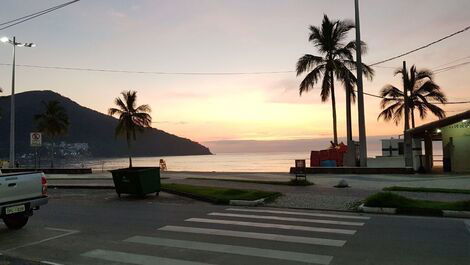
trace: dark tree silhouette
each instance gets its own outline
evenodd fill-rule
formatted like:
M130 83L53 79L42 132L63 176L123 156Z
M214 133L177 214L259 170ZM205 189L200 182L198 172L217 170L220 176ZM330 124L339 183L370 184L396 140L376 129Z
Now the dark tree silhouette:
M428 70L417 70L414 64L409 70L400 68L395 71L395 75L402 74L403 86L408 91L408 101L407 105L410 111L412 126L413 129L415 126L415 117L414 113L416 109L423 120L429 111L440 119L445 118L445 111L431 101L445 103L447 102L446 96L442 92L440 87L433 81L433 73ZM405 105L404 90L389 84L384 86L380 93L383 98L380 105L383 110L379 115L378 119L382 118L386 121L394 120L395 124L397 124L402 120ZM405 123L410 121L405 121Z
M51 163L51 167L54 167L54 139L59 136L64 135L68 132L69 122L68 116L65 109L60 105L59 101L53 100L48 102L42 101L44 112L40 114L35 115L34 119L37 124L37 129L52 141Z
M346 90L347 119L349 124L351 120L351 102L355 100L354 86L357 80L351 70L357 66L352 54L356 49L355 41L345 42L348 32L355 27L353 21L331 20L325 14L320 27L310 26L310 31L309 40L317 49L321 56L306 54L300 58L297 63L296 70L298 76L308 71L308 73L300 84L299 90L300 94L307 92L315 86L321 79L321 99L323 103L331 97L333 121L334 144L338 144L337 129L336 102L335 95L335 78L343 84ZM373 77L374 71L368 66L363 63L363 70L364 76L370 79ZM366 50L366 46L363 42L360 47L363 52ZM350 128L348 128L348 133L350 132Z
M122 94L123 100L119 97L115 99L115 104L118 108L110 108L107 113L112 116L118 116L119 121L115 131L116 136L122 135L126 137L129 155L129 167L132 167L131 142L132 140L136 140L136 131L143 132L145 128L151 127L151 117L149 114L151 110L150 106L146 105L141 105L136 108L136 100L137 98L136 91L124 91L120 93Z

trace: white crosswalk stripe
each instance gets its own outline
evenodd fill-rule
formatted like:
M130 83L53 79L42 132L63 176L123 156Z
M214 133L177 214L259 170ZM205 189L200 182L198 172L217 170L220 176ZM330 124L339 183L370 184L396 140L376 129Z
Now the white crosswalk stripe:
M301 226L295 225L273 224L268 223L248 222L243 221L221 220L217 219L195 218L190 218L185 221L194 222L208 223L219 224L225 224L234 225L247 226L267 228L272 228L292 230L306 231L317 232L329 233L344 234L353 235L357 230L337 229L317 227Z
M254 213L270 213L275 214L296 215L306 216L323 217L339 218L346 219L352 219L369 220L370 218L371 217L363 216L349 215L327 214L318 213L306 212L284 211L278 210L263 210L257 209L237 208L228 208L227 211L251 212Z
M147 255L136 254L124 252L105 250L98 249L82 254L82 256L86 257L95 258L107 261L123 263L135 264L140 265L198 265L209 265L208 263L204 263L188 261L176 259L172 259L153 256Z
M250 264L253 257L259 263L260 259L268 259L275 264L299 263L329 265L335 257L324 250L331 249L333 254L335 249L343 247L349 238L355 234L371 217L348 214L322 213L276 209L250 208L238 208L232 207L224 210L228 212L211 212L206 215L211 218L192 217L185 220L186 225L179 226L169 225L158 228L158 234L150 236L136 235L123 240L124 243L143 247L138 253L100 249L93 250L82 254L83 257L92 258L100 261L132 264L137 265L169 264L180 265L209 265L213 263L222 264L220 258L212 259L216 253L220 255L238 255L243 264ZM293 250L292 245L287 249L283 249L283 244L300 244L305 246ZM163 248L156 254L146 255L150 248ZM206 253L198 257L197 261L191 261L195 251ZM233 260L223 260L223 264L233 264ZM258 244L252 242L262 242L265 247L260 248ZM297 236L297 231L302 231L302 236ZM317 249L318 253L312 253L311 249ZM231 244L213 243L223 241ZM167 251L172 252L169 259ZM216 224L218 229L210 227ZM314 248L308 247L309 245L318 246ZM348 226L355 229L344 229ZM272 222L262 222L270 219ZM255 232L248 231L256 228ZM320 236L316 236L317 232Z
M238 231L230 230L212 229L202 228L189 227L175 226L164 226L158 230L167 231L193 233L210 235L214 235L235 237L267 240L287 242L294 243L299 243L317 245L332 246L339 247L343 246L347 242L344 240L339 240L309 237L292 236L276 234L265 233L251 232Z
M365 224L362 222L346 222L342 221L324 220L314 219L298 218L282 217L276 216L254 215L241 214L221 213L214 212L212 213L207 214L213 216L235 217L237 217L259 219L277 220L284 221L305 222L315 223L328 224L341 225L358 226L362 226Z
M275 259L308 263L319 264L328 264L332 261L332 256L319 255L295 252L274 250L240 246L234 245L217 244L182 240L177 240L152 237L136 236L125 240L126 242L130 242L153 245L167 247L171 247L205 251L221 253L242 255Z

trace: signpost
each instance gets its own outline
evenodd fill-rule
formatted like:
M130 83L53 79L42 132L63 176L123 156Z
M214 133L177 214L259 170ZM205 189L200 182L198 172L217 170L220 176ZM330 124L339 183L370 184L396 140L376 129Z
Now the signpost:
M34 132L30 133L30 143L31 147L41 147L42 145L42 134L39 132Z
M42 146L42 134L39 132L33 132L31 133L30 134L30 146L35 148L35 168L39 166L38 155L38 148Z

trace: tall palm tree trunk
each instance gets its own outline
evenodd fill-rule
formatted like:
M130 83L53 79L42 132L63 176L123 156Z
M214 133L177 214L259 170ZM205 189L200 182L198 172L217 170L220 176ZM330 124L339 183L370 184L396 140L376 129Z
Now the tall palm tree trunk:
M412 128L415 128L415 124L414 109L412 108L410 108L411 120L412 124Z
M128 152L129 160L129 168L132 168L133 167L132 162L131 146L131 141L129 132L125 133L127 134L127 139L126 137L127 141Z
M352 141L352 125L351 106L351 88L347 86L346 89L346 106L347 132L347 144L349 145Z
M337 145L338 143L337 128L337 124L336 105L335 94L334 87L334 83L333 72L330 72L331 91L332 112L333 116L333 126L334 140L334 144Z

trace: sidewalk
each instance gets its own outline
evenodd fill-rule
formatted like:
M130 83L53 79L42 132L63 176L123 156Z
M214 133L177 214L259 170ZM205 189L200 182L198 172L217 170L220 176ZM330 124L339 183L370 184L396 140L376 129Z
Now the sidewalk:
M162 183L175 183L206 186L263 190L280 192L284 195L268 205L275 207L284 207L318 209L348 210L359 201L374 193L381 191L382 187L395 186L453 188L470 189L470 176L459 176L453 175L440 177L417 175L410 176L376 175L311 175L307 178L316 184L311 186L295 186L249 183L214 180L188 179L189 178L215 178L255 180L285 181L290 179L292 175L280 173L227 173L165 172L162 175ZM62 176L54 175L49 177L48 181L51 187L60 186L91 188L113 188L113 183L110 174L94 174L87 177L74 175ZM470 195L461 194L398 192L408 197L419 199L451 201L460 200L470 200ZM342 179L346 179L351 187L340 189L332 187Z

